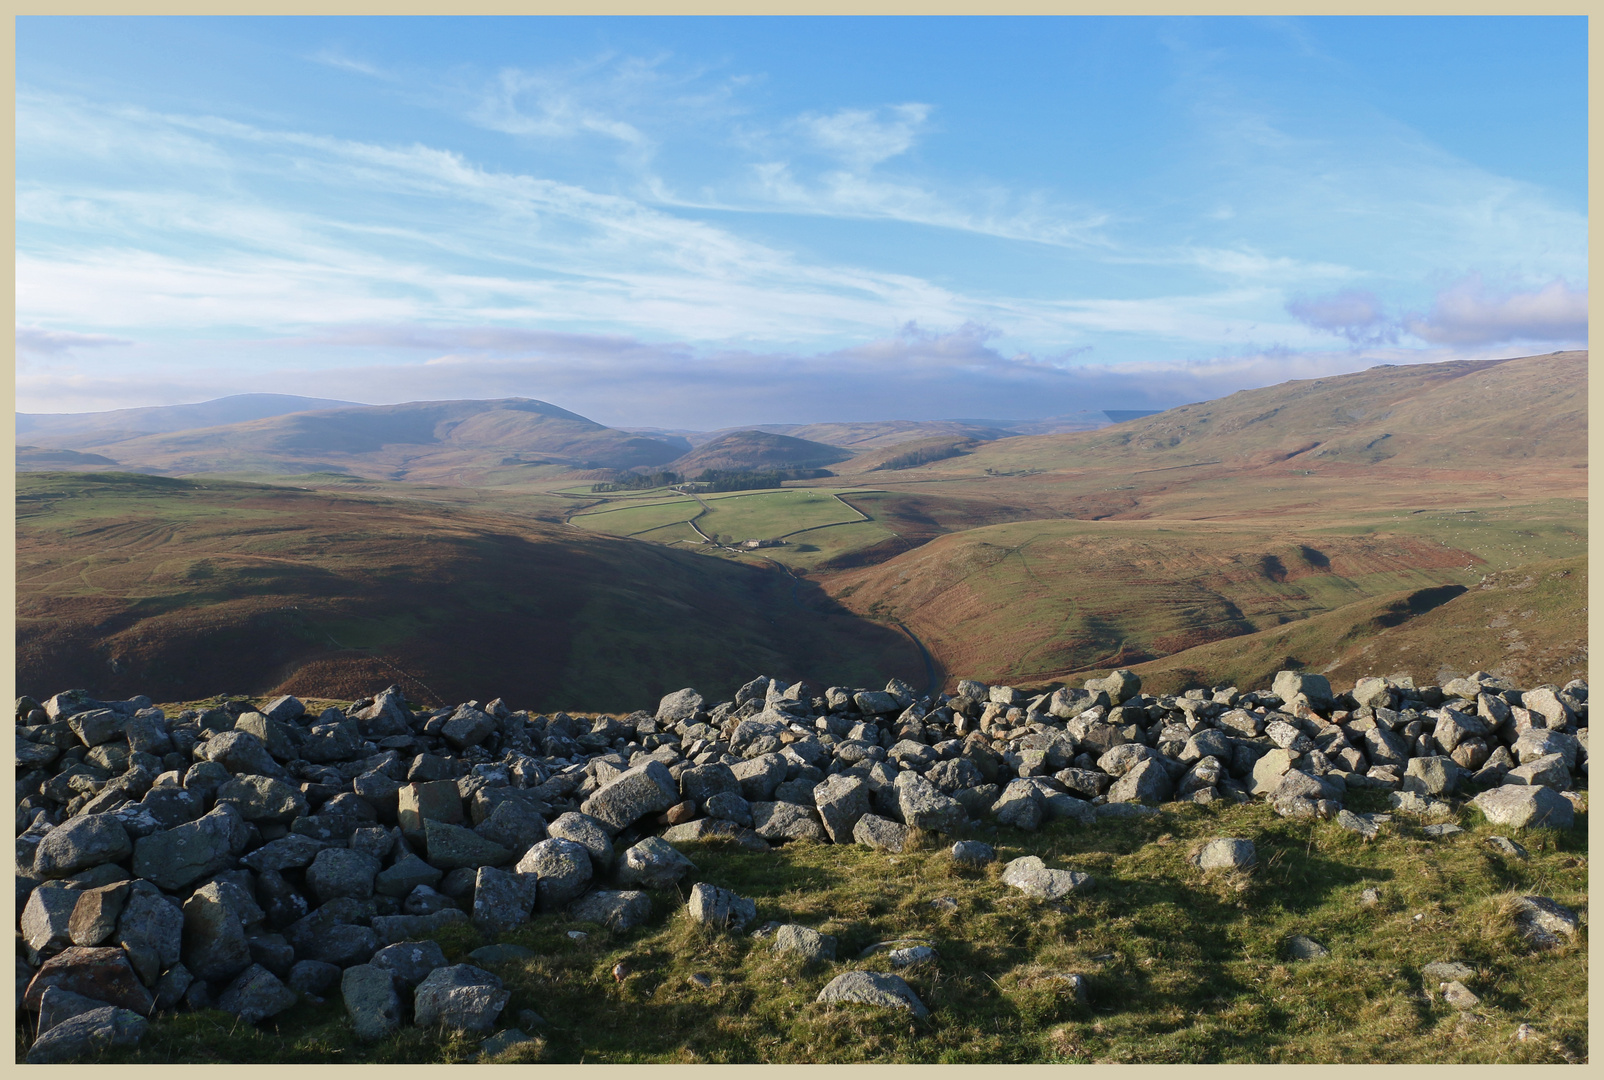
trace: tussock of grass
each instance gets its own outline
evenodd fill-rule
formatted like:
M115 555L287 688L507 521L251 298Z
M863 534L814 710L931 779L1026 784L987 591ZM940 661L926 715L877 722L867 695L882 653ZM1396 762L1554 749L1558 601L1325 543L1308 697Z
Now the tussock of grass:
M1512 897L1537 892L1586 913L1586 813L1571 833L1522 836L1530 861L1507 860L1484 842L1496 830L1466 810L1461 835L1433 842L1400 815L1368 843L1331 822L1284 821L1261 805L1170 806L1159 816L1079 827L1059 822L1034 834L981 830L1001 859L980 869L959 868L946 853L950 838L922 836L900 855L800 841L770 853L687 845L702 879L755 899L759 921L795 921L837 936L837 962L808 965L760 940L697 926L682 911L690 885L656 894L650 923L622 935L558 915L543 915L501 939L534 949L537 957L496 967L513 994L501 1024L518 1027L520 1011L532 1008L547 1022L526 1032L541 1040L495 1060L566 1062L1556 1062L1586 1059L1586 933L1552 952L1532 952L1513 925ZM368 1047L353 1042L336 995L325 1005L303 1004L256 1030L216 1012L161 1019L137 1051L107 1057L118 1062L271 1061L461 1062L476 1059L477 1039L415 1028ZM847 969L892 970L885 952L857 959L872 944L907 936L931 941L941 959L898 971L931 1010L931 1017L814 1001L824 984ZM1097 887L1059 903L1035 901L1001 883L1002 863L1026 853L1095 875ZM1258 846L1259 866L1250 873L1199 870L1189 859L1204 839L1248 837ZM1480 1006L1461 1016L1419 972L1439 959L1467 963ZM485 941L470 927L455 927L437 936L452 963ZM1292 961L1285 942L1302 932L1331 950L1322 961ZM1086 978L1091 1004L1079 1005L1062 973ZM1359 893L1379 887L1382 902L1366 908ZM1522 1022L1538 1030L1536 1039L1514 1040ZM619 983L610 972L623 959L633 970ZM956 911L933 907L939 897L954 900Z

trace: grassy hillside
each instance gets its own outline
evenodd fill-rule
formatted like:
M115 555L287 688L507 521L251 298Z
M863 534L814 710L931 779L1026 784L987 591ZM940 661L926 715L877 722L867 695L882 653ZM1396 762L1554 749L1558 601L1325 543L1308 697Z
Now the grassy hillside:
M1345 689L1366 675L1408 674L1419 684L1437 684L1483 669L1526 687L1587 677L1587 567L1585 557L1540 562L1490 574L1476 584L1421 589L1355 603L1297 623L1190 649L1134 667L1148 692L1171 693L1190 688L1228 683L1245 687L1267 683L1279 669L1306 668L1326 674L1337 689Z
M853 454L837 447L790 436L754 430L743 430L730 433L698 446L666 467L692 477L706 469L758 471L791 468L818 468L846 460Z
M794 921L837 937L836 960L806 967L745 934L715 932L691 924L675 891L654 893L651 919L623 934L557 914L540 915L502 938L535 954L492 966L512 993L501 1022L510 1028L527 1009L542 1019L524 1030L538 1038L506 1063L1229 1063L1575 1063L1588 1058L1587 942L1584 935L1552 952L1535 952L1519 938L1511 916L1511 897L1537 892L1585 912L1588 898L1586 812L1564 834L1522 837L1529 859L1504 858L1485 842L1496 831L1470 810L1457 816L1465 832L1435 841L1400 814L1369 842L1330 822L1277 819L1266 805L1174 804L1153 817L980 833L1001 859L982 869L961 869L949 856L950 838L925 837L900 854L798 841L762 854L685 844L700 879L755 900L758 920ZM472 1038L409 1027L375 1044L358 1043L333 997L327 1005L302 1004L255 1028L220 1012L187 1013L156 1023L138 1049L109 1051L104 1063L434 1063L474 1061L480 1048ZM932 1013L917 1021L904 1012L815 1002L822 986L849 969L892 971L885 952L860 958L874 944L909 937L930 943L939 959L897 970ZM1096 887L1055 904L1033 900L1001 883L1001 862L1028 854L1093 875ZM1252 839L1259 861L1252 873L1202 873L1188 859L1201 842L1221 835ZM1447 1003L1424 966L1454 960L1472 969L1465 981L1480 1000L1467 1017ZM487 940L467 925L438 934L449 962L458 963ZM1293 961L1286 941L1307 934L1331 952L1321 960ZM1360 811L1385 808L1379 795L1355 792L1348 803ZM1089 999L1078 1003L1064 975L1085 978ZM1367 907L1360 894L1373 887L1382 899ZM621 961L632 971L620 982L611 972ZM1515 1038L1524 1023L1536 1037Z
M923 685L925 665L903 634L842 612L816 591L779 573L503 514L420 502L260 485L109 474L36 473L18 476L18 682L20 691L43 695L80 685L106 698L141 693L172 698L276 690L318 696L355 697L397 680L424 700L483 700L500 695L529 708L601 708L624 702L652 706L661 694L691 684L708 694L729 693L756 673L811 678L823 683L866 684L896 674Z
M662 464L681 454L683 444L619 432L552 405L526 398L494 401L423 402L302 412L218 426L120 439L102 446L80 435L76 447L105 453L123 465L148 466L169 473L346 471L373 478L458 481L481 478L489 470L529 464L555 464L572 468L619 468Z
M140 435L216 426L305 411L363 407L360 403L290 395L257 393L233 395L201 403L137 408L73 414L16 414L16 430L19 437L29 435L48 439L50 446L104 445L117 439Z

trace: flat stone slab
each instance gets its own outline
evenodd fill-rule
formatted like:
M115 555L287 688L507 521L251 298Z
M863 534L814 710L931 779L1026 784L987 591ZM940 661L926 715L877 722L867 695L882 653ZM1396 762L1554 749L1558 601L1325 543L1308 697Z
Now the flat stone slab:
M849 1002L879 1007L909 1010L914 1016L922 1018L929 1016L929 1011L905 981L898 976L868 971L851 971L836 977L821 990L816 1000L822 1003Z

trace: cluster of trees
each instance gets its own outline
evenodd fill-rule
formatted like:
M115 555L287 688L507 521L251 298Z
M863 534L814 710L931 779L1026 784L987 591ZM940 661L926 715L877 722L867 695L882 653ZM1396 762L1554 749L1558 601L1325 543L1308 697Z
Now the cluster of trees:
M784 481L827 477L835 475L825 468L759 471L743 470L706 470L693 480L708 491L725 492L780 487Z
M891 458L867 471L901 470L965 454L974 444L971 440L967 442L917 448Z
M667 471L645 474L621 474L616 481L593 484L592 493L603 493L624 490L642 490L682 483L684 478L681 474Z

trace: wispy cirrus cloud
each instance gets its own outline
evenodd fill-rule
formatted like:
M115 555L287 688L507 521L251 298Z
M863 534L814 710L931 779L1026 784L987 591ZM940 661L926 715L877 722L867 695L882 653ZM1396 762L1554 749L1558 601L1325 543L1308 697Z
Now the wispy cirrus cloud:
M52 356L79 349L94 349L134 345L132 340L105 334L91 334L51 330L27 326L18 326L15 332L15 343L20 352Z

